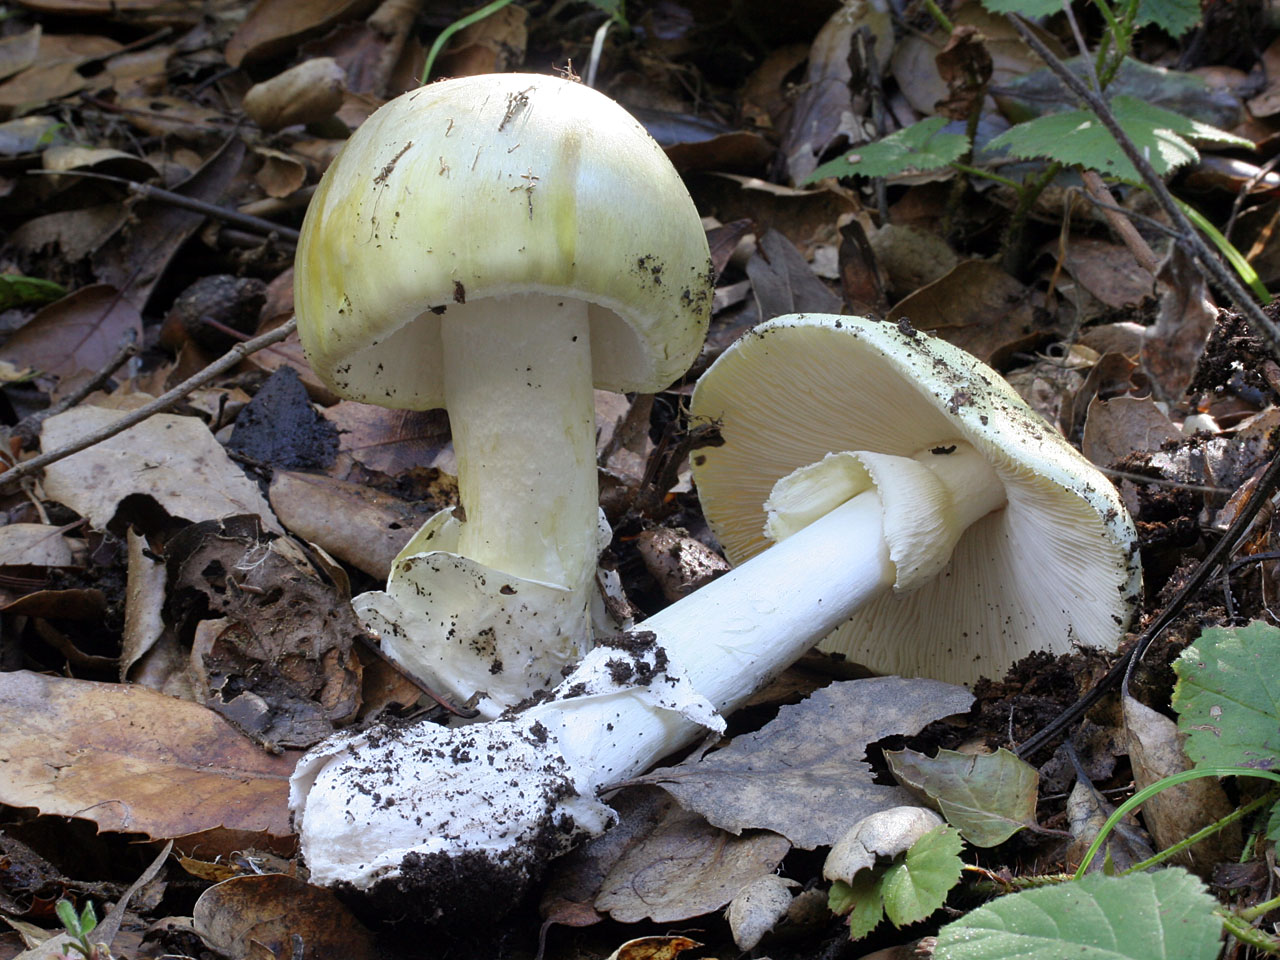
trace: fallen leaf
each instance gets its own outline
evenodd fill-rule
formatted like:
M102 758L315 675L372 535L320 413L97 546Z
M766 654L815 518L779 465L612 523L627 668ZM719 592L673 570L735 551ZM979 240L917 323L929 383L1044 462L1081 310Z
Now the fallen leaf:
M72 562L71 550L60 528L38 523L11 523L0 528L0 566L24 565L41 566L69 566Z
M703 945L683 936L650 936L627 941L611 954L607 960L672 960L685 951Z
M886 758L895 777L901 783L931 800L969 842L980 847L994 847L1025 827L1034 826L1039 778L1036 769L1002 747L994 754L969 754L943 749L933 759L910 749L886 752Z
M43 676L26 671L0 673L0 759L6 774L0 781L0 802L15 807L32 807L47 815L83 818L94 822L100 830L143 834L152 838L170 838L221 826L287 836L291 831L287 805L288 781L299 754L268 755L205 706L177 700L140 687Z
M768 873L759 877L742 888L729 905L726 916L738 949L745 952L751 950L788 914L793 898L792 889L800 886L797 882L781 877L774 873Z
M834 844L856 821L875 811L912 803L912 796L901 787L876 785L862 757L867 744L894 734L911 735L934 720L968 710L973 696L961 687L932 680L885 677L834 683L798 704L781 707L776 719L757 732L738 737L730 745L703 758L656 770L638 780L660 786L686 807L703 814L713 824L735 833L754 827L777 831L803 850Z
M1201 778L1161 790L1142 804L1142 818L1157 847L1166 848L1231 813L1234 807L1219 782L1213 778ZM1122 700L1129 755L1136 790L1141 790L1164 778L1193 768L1182 747L1176 722L1127 695ZM1172 861L1187 868L1207 879L1219 862L1237 860L1243 840L1238 820L1179 853Z
M302 38L320 33L342 20L362 16L375 6L374 0L317 0L301 4L293 0L258 0L226 45L223 57L232 68L295 51Z
M238 514L257 514L268 528L282 532L256 485L233 463L202 421L197 418L158 414L124 432L46 467L44 485L47 495L89 519L95 529L105 529L116 514L121 501L130 496L149 496L171 516L195 522ZM49 418L42 426L41 443L44 451L57 449L121 418L122 412L86 404Z
M627 849L605 878L594 906L620 922L631 923L647 919L660 923L673 923L720 910L749 882L764 874L772 873L791 847L786 839L768 831L752 831L737 837L708 824L701 815L673 806L651 832Z
M1151 397L1121 396L1106 401L1095 396L1088 405L1081 446L1082 453L1092 462L1100 466L1109 466L1136 452L1158 451L1167 441L1182 439L1182 434Z
M839 313L842 301L817 276L797 248L782 234L770 228L760 240L756 251L746 265L746 272L751 281L761 320L767 320L780 315L801 312L824 313Z
M318 475L276 470L269 491L271 505L282 523L296 535L379 580L386 580L395 557L430 515L430 511L365 486Z
M380 956L371 934L330 891L282 874L236 877L216 884L201 894L192 911L193 928L209 948L232 960L292 960L296 958L314 960L340 956L346 960L373 960Z
M457 467L451 443L447 416L443 410L415 411L391 409L350 401L343 401L327 408L323 415L339 430L339 451L347 454L367 468L394 477L416 467L435 467L456 475Z
M11 336L0 349L0 359L20 367L31 367L64 383L98 372L132 338L135 343L141 343L142 325L140 313L116 288L104 283L83 288L41 309L30 321Z

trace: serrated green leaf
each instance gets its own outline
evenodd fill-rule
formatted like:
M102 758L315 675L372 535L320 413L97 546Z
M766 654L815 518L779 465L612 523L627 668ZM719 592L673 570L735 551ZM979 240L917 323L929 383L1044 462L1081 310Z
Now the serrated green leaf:
M1004 960L1069 957L1073 960L1213 960L1218 954L1223 926L1213 913L1216 902L1198 879L1178 867L1160 871L1112 878L1093 873L1076 882L1018 892L994 901L941 928L934 956L938 960Z
M11 274L0 274L0 310L10 309L15 307L39 305L55 301L66 295L66 289L58 284L42 279Z
M960 835L954 828L945 825L936 828L921 836L902 859L891 864L881 880L880 887L885 912L893 923L900 927L924 919L942 906L950 889L958 882L964 865L959 856L962 847Z
M1122 180L1138 182L1140 177L1110 133L1091 110L1075 110L1040 117L1014 126L990 142L988 149L1006 148L1015 156L1023 158L1043 157L1096 170ZM1111 104L1112 110L1122 129L1144 154L1159 175L1199 159L1199 153L1184 137L1248 146L1247 142L1229 133L1128 96L1116 96Z
M1153 23L1175 38L1180 36L1196 25L1200 21L1201 13L1199 0L1140 0L1136 21L1138 25Z
M949 823L958 828L965 839L977 846L990 847L999 844L1027 825L1034 823L1038 783L1038 771L1003 748L993 754L972 755L942 749L934 759L910 750L885 753L892 773L903 785L923 793L933 800Z
M877 926L884 915L880 889L880 878L869 869L856 874L851 884L838 880L833 883L828 895L828 908L837 915L847 914L851 940L859 940L866 936Z
M896 175L910 170L926 171L945 167L964 155L969 149L969 140L962 134L941 132L948 121L944 116L931 117L898 131L878 141L858 146L845 155L819 166L803 183L811 183L827 177L861 176L874 178Z
M1196 766L1241 766L1264 770L1280 770L1280 668L1280 630L1259 621L1242 628L1208 628L1173 664L1178 677L1172 703L1179 716L1178 727L1186 736L1185 751Z
M1025 17L1037 18L1063 11L1061 0L982 0L982 4L988 11L998 14L1019 14Z

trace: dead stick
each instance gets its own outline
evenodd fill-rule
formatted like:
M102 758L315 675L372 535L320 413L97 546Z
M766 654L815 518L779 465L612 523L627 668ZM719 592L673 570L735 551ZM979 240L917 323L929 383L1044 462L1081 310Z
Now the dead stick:
M104 387L119 368L138 353L136 332L130 330L116 353L103 368L60 401L46 409L27 416L12 428L11 432L27 439L34 439L43 421L76 406L95 391Z
M119 434L156 414L168 409L196 389L234 367L248 355L284 340L296 329L296 319L291 319L279 327L252 340L237 345L220 358L150 403L126 414L118 420L71 443L23 462L0 474L0 485L11 484L33 474L47 466Z
M1153 251L1128 217L1115 211L1116 202L1108 187L1096 171L1084 169L1081 173L1085 189L1092 198L1097 201L1104 218L1137 260L1138 264L1154 278L1158 275L1160 267L1158 259Z
M117 176L89 171L73 170L60 171L44 170L29 170L28 175L76 176L108 181L124 185L132 192L145 199L155 200L205 215L243 228L255 234L276 235L281 239L296 243L301 232L265 219L236 211L144 183Z

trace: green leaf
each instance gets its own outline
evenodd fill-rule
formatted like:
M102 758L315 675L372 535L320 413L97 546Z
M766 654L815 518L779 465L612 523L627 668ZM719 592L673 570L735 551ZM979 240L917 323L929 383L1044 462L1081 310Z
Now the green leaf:
M969 150L969 140L962 134L940 132L948 121L944 116L931 117L891 134L879 141L858 146L844 156L821 165L803 182L808 184L827 177L863 176L872 178L892 176L912 170L925 171L945 167L962 157Z
M953 827L943 825L921 836L902 859L890 865L880 883L885 912L893 923L900 927L926 918L943 905L948 892L959 880L964 865L959 856L962 844L959 834Z
M61 899L56 902L55 912L67 933L73 936L81 936L80 921L71 902L65 899Z
M1122 180L1137 182L1141 179L1110 133L1091 110L1075 110L1040 117L1014 126L990 142L988 149L1006 148L1015 156L1023 158L1043 157L1096 170ZM1229 133L1131 97L1117 95L1111 105L1116 118L1123 130L1147 158L1159 175L1199 159L1199 153L1184 137L1242 145L1248 143Z
M935 960L1014 960L1018 958L1071 958L1075 960L1213 960L1219 953L1222 926L1213 913L1216 902L1198 879L1180 868L1113 878L1094 873L1075 882L1024 891L995 900L939 930Z
M1280 841L1280 802L1271 807L1266 828L1266 839L1273 842Z
M998 14L1019 14L1025 17L1037 18L1061 12L1063 8L1061 0L982 0L982 4L988 11Z
M884 908L882 899L880 878L869 870L858 873L852 884L847 885L852 905L848 918L850 940L860 940L872 932L884 917Z
M1141 0L1136 19L1138 25L1153 23L1176 39L1196 25L1200 21L1201 13L1199 0Z
M1027 825L1035 823L1038 776L1037 770L1003 748L993 754L973 755L942 749L934 759L910 750L885 753L891 770L900 783L927 796L936 803L941 813L969 842L983 848L999 844Z
M837 915L844 915L853 909L857 902L857 897L852 887L842 880L837 880L832 883L828 893L828 910Z
M1280 668L1280 630L1259 621L1242 628L1207 628L1193 644L1185 649L1173 666L1178 677L1171 705L1179 715L1178 727L1186 736L1185 751L1196 766L1241 766L1263 770L1280 770Z
M42 279L11 274L0 274L0 310L10 309L16 307L38 305L52 302L66 295L66 290L61 285Z

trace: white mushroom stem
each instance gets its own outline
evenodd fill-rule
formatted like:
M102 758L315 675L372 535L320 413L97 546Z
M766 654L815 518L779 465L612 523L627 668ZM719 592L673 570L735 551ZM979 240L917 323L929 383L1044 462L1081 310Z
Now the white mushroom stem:
M910 530L938 529L946 551L964 527L1004 503L1000 483L982 458L950 444L913 459L853 454L871 462L881 488L867 487L754 558L645 621L639 630L596 647L555 691L552 699L504 720L458 729L429 725L336 738L308 753L292 779L290 800L314 882L349 882L360 888L402 873L405 856L458 858L477 853L517 888L544 860L568 849L576 835L601 832L611 814L595 797L602 788L635 775L724 722L720 714L736 707L865 602L894 587L902 574L893 558L904 523ZM931 488L932 493L901 516L899 490ZM844 459L828 459L836 466L818 472L847 472Z
M596 560L597 499L591 353L587 303L563 296L490 297L447 308L441 323L445 396L459 470L460 497L467 517L460 533L459 553L507 574L563 586L582 595L584 607Z

